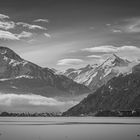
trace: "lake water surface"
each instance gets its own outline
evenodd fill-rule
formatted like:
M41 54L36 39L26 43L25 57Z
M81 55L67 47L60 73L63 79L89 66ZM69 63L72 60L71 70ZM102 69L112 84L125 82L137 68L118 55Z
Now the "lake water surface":
M109 117L106 118L104 117L55 117L0 117L0 140L140 140L140 118L127 118L125 117L121 118L113 117L115 118Z

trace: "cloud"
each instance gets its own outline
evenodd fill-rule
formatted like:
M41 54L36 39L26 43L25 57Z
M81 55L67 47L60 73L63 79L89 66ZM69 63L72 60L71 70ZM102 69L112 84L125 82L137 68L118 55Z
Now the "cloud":
M34 29L47 30L47 28L37 25L34 25L22 22L17 22L16 25L20 25L29 29Z
M15 23L12 21L0 21L0 28L6 30L13 29L15 27Z
M9 19L9 16L2 14L0 14L0 19Z
M123 52L128 51L140 51L140 49L138 47L134 46L125 46L117 47L109 45L104 45L106 46L100 46L96 47L86 48L82 49L82 51L92 52L96 52L97 54L97 52L108 53L115 53L125 51Z
M23 31L19 34L17 34L17 36L19 39L22 38L28 38L32 36L33 34L30 32Z
M106 26L111 26L111 24L109 23L107 23Z
M115 49L117 48L111 45L106 45L104 46L100 46L96 47L86 48L82 49L82 51L93 52L102 52L106 53L111 52L116 52L117 50Z
M91 58L99 59L103 57L102 56L96 55L90 55L86 57Z
M138 33L136 32L140 32L140 18L136 19L134 19L130 20L130 24L126 26L126 30L124 30L131 33L132 31L132 33L134 32Z
M122 33L122 31L117 29L113 29L112 32L117 33Z
M40 96L42 95L28 94L15 94L13 93L9 94L4 94L0 93L0 110L12 112L18 111L19 112L49 112L58 111L62 111L66 110L71 107L78 103L78 101L66 100L68 101L60 101L57 99L52 98L48 97Z
M47 33L44 33L45 36L49 38L51 38L51 35Z
M85 51L93 54L94 55L89 55L86 57L98 59L100 61L102 59L103 60L107 58L109 56L111 55L109 54L115 53L119 55L121 57L127 59L131 61L137 61L140 57L140 48L139 48L136 46L125 46L127 45L118 47L107 45L109 46L105 45L107 46L101 46L89 48L82 49L82 51ZM103 54L98 56L99 55L97 55L96 57L96 53L97 54ZM101 56L101 58L100 58L99 56Z
M32 22L44 22L48 23L50 21L47 19L37 19Z
M135 46L120 46L122 47L118 47L117 50L118 51L140 51L140 48L139 48Z
M8 31L6 31L0 30L0 39L9 40L19 40L19 38L14 34Z
M24 31L24 28L33 30L37 29L41 31L40 32L36 32L36 34L37 35L33 37L38 37L37 36L39 33L39 35L43 35L49 38L51 38L51 35L47 33L43 33L48 29L45 27L34 24L30 24L23 22L17 22L11 21L9 16L2 14L0 14L0 39L9 40L21 40L23 38L29 38L33 36L34 35L32 32ZM48 22L48 19L37 19L35 20L33 21L35 22ZM9 30L11 29L16 29L13 31L15 31L16 32L12 32L13 30ZM18 32L20 28L21 32L21 33ZM33 39L35 40L37 38Z
M29 39L31 40L28 40L28 43L32 44L36 42L38 40L33 39Z
M58 61L57 64L58 65L76 65L80 64L84 62L82 59L62 59Z
M0 39L9 40L20 40L22 38L28 38L32 36L33 34L30 32L23 31L19 34L14 34L8 31L6 31L0 30Z
M126 19L124 20L119 23L117 24L119 25L114 25L113 29L114 28L112 31L115 33L117 32L130 33L140 33L140 17L136 17L138 18L134 18Z
M0 105L5 105L9 106L14 105L23 105L21 104L28 105L26 104L31 105L42 105L55 106L64 104L65 103L55 100L57 99L49 98L39 95L37 95L29 94L31 95L27 94L29 95L25 94L27 95L19 94L20 95L14 94L0 94Z

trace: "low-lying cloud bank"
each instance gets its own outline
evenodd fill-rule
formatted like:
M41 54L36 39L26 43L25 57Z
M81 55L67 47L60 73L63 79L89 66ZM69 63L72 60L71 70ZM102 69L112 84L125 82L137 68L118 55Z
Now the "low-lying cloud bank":
M25 94L4 94L0 93L0 109L4 111L21 111L21 110L26 111L33 111L37 112L48 111L63 111L74 105L78 103L79 102L71 101L60 101L56 99L52 98L45 97L40 95L29 94L23 95Z

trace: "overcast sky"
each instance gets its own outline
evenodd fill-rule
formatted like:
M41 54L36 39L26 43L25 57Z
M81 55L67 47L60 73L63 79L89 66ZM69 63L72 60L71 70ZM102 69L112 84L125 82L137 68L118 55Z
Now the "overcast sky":
M122 57L129 59L139 59L140 55L140 15L139 0L70 0L4 0L0 0L0 45L9 47L21 55L24 59L29 60L41 66L46 67L51 67L59 69L62 69L70 67L80 67L85 65L89 63L91 64L102 61L107 57L113 53L115 53Z

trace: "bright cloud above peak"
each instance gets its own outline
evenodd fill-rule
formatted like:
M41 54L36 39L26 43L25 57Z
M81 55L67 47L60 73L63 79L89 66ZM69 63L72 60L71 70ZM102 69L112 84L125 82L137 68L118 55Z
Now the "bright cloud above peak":
M104 45L106 46L99 46L97 47L85 48L81 50L87 54L88 53L87 57L93 59L97 60L96 61L98 60L99 61L96 63L100 62L100 60L104 60L103 61L107 59L107 57L111 56L110 55L115 53L116 54L123 58L127 59L131 61L136 61L140 59L140 48L139 48L136 46L126 46L128 45L117 47L109 45Z
M90 55L86 57L91 58L93 58L98 59L103 58L99 55Z
M105 52L103 53L112 52L116 52L116 50L117 52L116 47L109 45L104 45L106 46L102 46L94 47L86 48L82 49L82 51L93 52Z
M140 51L140 49L138 47L134 46L125 46L117 47L109 45L104 45L106 46L100 46L96 47L86 48L82 49L82 51L92 52L96 52L109 53L114 53L122 51Z
M58 61L57 64L58 65L63 65L61 66L66 65L66 66L69 65L76 65L80 64L84 62L82 59L62 59Z

